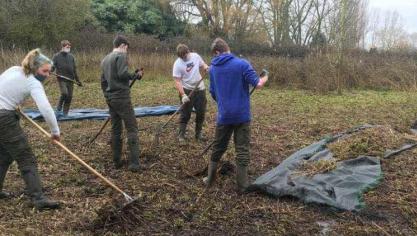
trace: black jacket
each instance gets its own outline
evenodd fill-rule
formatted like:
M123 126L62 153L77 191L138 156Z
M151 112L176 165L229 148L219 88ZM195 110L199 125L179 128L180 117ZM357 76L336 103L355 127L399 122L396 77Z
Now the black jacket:
M74 80L79 81L78 75L77 74L75 61L74 57L71 53L67 53L62 51L54 55L53 60L53 65L57 74L67 77L71 79L76 79ZM63 79L62 79L58 77L58 80L65 80Z

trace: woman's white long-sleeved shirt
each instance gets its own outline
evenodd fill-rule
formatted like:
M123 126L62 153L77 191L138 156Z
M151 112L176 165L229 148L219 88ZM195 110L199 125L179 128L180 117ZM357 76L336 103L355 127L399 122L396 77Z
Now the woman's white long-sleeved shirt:
M40 112L50 128L52 134L59 135L60 131L58 125L55 114L48 100L41 82L39 81L31 74L27 76L25 75L22 67L17 66L13 66L0 75L0 109L11 110L15 110L19 105L23 103L26 98L30 95L35 102Z

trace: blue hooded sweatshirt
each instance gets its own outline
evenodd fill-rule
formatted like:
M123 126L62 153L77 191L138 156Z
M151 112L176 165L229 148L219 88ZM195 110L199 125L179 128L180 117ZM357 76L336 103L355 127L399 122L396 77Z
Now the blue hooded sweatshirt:
M217 103L218 108L217 119L217 125L225 125L245 123L251 121L250 102L249 85L256 87L259 81L259 77L256 72L248 62L237 57L229 53L224 53L217 56L212 59L209 74L210 72L210 94Z

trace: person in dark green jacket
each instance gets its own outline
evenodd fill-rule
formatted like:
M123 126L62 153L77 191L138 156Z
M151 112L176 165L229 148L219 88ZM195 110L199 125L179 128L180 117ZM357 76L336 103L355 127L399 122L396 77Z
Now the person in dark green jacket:
M136 73L130 73L128 69L128 61L127 52L129 45L127 38L122 35L117 35L113 42L114 50L104 57L101 64L102 74L102 88L105 92L106 101L109 107L112 125L112 144L113 160L116 168L119 168L123 165L121 159L123 142L121 137L122 131L122 121L127 132L129 155L129 162L128 169L133 172L139 171L139 153L138 126L131 101L130 94L130 90L129 86L131 81L136 77L141 78L143 74L143 70L140 70Z
M61 94L57 107L57 111L63 111L64 116L68 115L69 110L73 95L73 93L74 81L79 86L82 86L82 84L78 77L76 69L76 65L74 56L70 53L71 45L68 40L62 40L61 43L62 48L60 52L56 53L53 58L53 64L56 74L58 74L57 78ZM68 80L68 79L75 80L72 82ZM67 78L60 77L59 75L66 77Z

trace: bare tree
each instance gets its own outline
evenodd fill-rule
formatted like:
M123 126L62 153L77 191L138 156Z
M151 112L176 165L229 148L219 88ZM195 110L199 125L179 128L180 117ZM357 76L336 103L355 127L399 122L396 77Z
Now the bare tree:
M310 0L294 0L290 10L291 14L291 35L293 40L296 45L305 45L311 34L314 29L314 22L309 22L306 20L312 19L312 14L314 3L314 1Z
M384 18L381 28L379 28L376 32L377 41L380 47L386 50L391 50L399 46L402 42L403 44L406 37L406 33L403 27L403 23L401 17L397 11L386 11Z
M198 17L203 25L207 28L211 36L221 36L239 41L242 41L247 35L251 29L255 29L253 23L257 21L258 13L255 8L255 0L174 0L172 3L179 15L186 19L195 19Z
M332 45L338 46L342 35L344 47L349 48L364 46L366 33L369 29L368 24L367 6L368 0L245 0L171 0L172 3L180 16L186 20L201 19L201 24L206 27L212 36L221 36L238 41L246 38L255 32L264 32L267 36L270 45L277 47L285 47L293 45L303 46L318 41Z
M357 31L356 29L357 34L357 38L358 42L357 47L365 48L367 39L366 38L368 32L369 26L368 28L369 22L369 13L368 15L369 9L369 0L363 0L358 3L357 24Z
M332 6L329 0L313 0L313 7L314 9L312 13L312 18L309 29L311 34L306 36L306 43L310 43L310 46L314 48L319 49L323 48L328 42L328 38L325 34L325 22L329 15L332 10Z
M171 0L170 3L173 8L176 15L179 19L188 23L191 23L201 18L200 14L199 13L192 2L191 1L177 0Z
M415 33L410 34L410 38L411 44L414 49L417 49L417 32L413 32Z
M367 10L363 8L366 6L363 0L351 0L347 1L343 0L335 0L330 4L332 4L330 13L327 19L326 18L325 29L326 33L331 44L336 45L342 43L344 48L351 48L358 47L360 43L364 36L363 35L364 29L366 25L366 14L363 12Z
M377 44L377 32L379 28L380 20L380 10L378 9L372 9L371 13L368 19L369 20L368 29L368 33L370 42L370 47L372 48L376 48Z
M261 14L262 19L264 28L268 33L271 44L276 47L279 46L286 46L292 44L290 33L290 7L293 1L294 0L263 0L258 7Z

